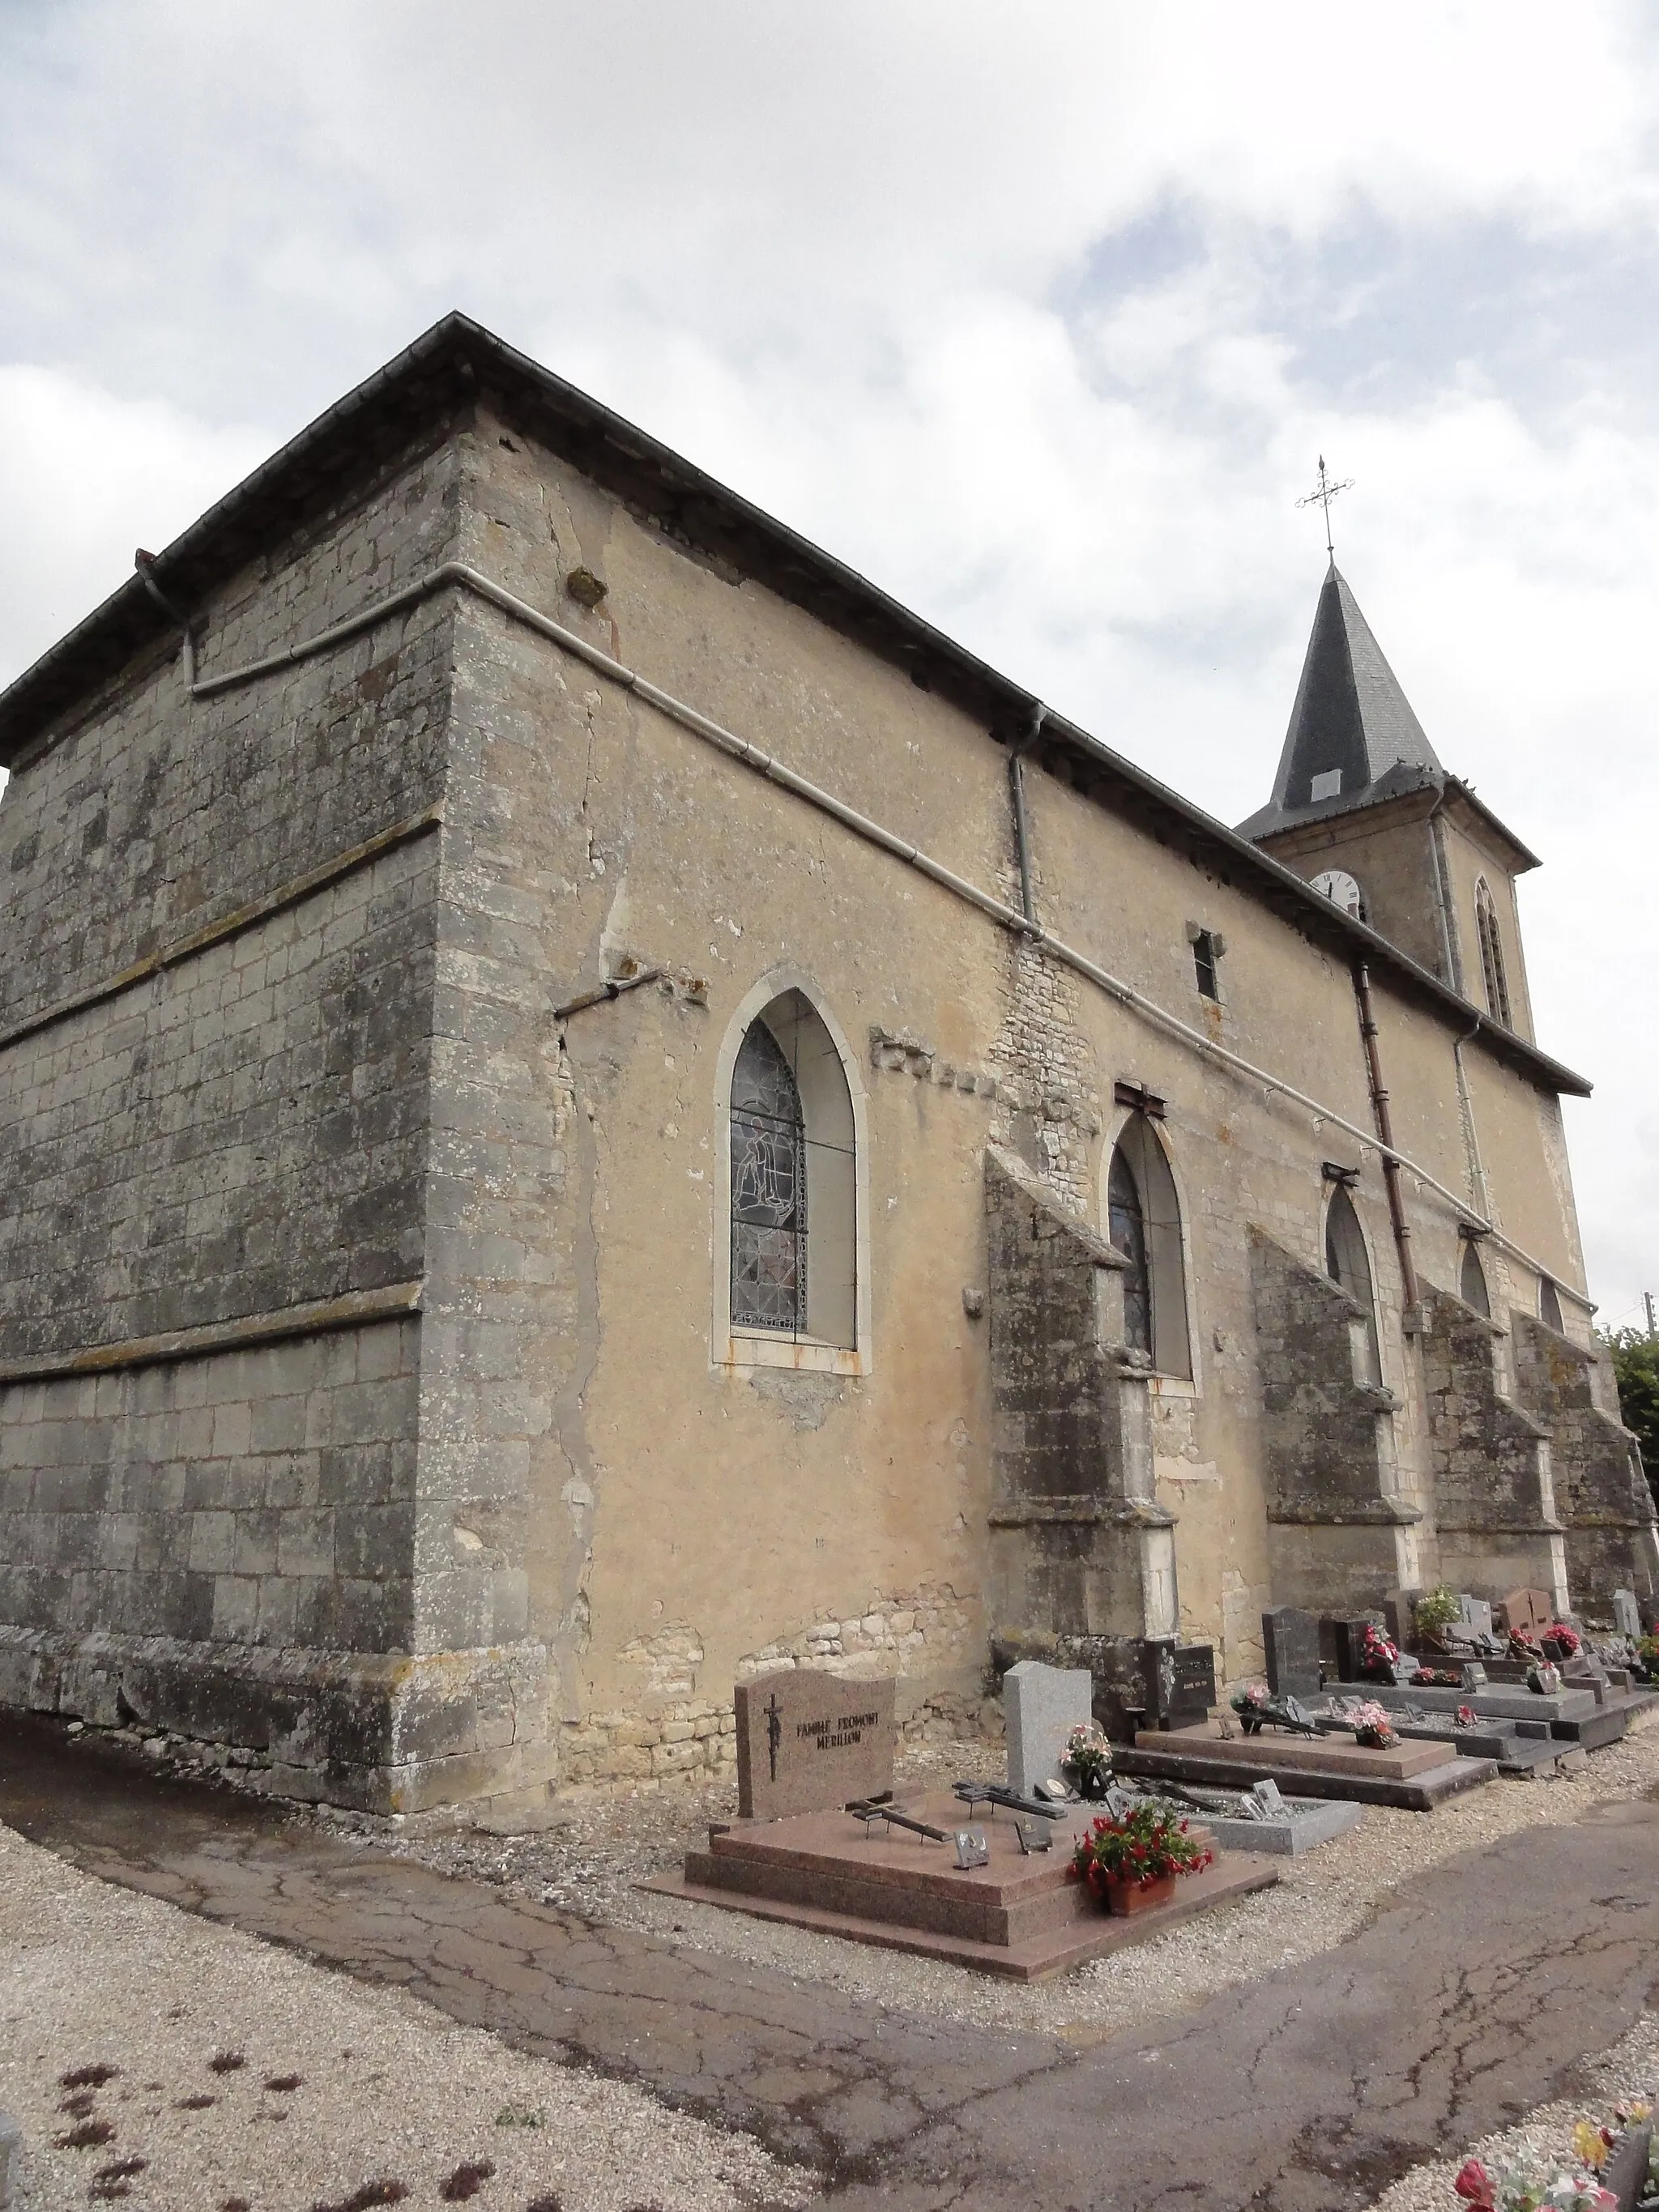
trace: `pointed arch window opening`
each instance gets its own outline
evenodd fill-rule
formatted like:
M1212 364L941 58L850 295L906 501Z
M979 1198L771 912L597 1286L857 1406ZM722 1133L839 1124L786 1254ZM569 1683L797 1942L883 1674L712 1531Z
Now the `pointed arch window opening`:
M1367 1380L1380 1386L1382 1378L1373 1279L1367 1248L1353 1203L1345 1186L1334 1186L1327 1211L1325 1243L1327 1273L1361 1310L1365 1326Z
M1476 887L1476 920L1485 990L1489 1012L1507 1029L1514 1028L1499 926L1495 902L1485 878L1480 878Z
M1461 1267L1459 1294L1463 1303L1488 1320L1492 1317L1490 1294L1482 1262L1474 1239L1464 1240Z
M1179 1200L1167 1158L1145 1114L1134 1113L1123 1126L1109 1165L1106 1194L1109 1241L1128 1263L1122 1279L1125 1345L1146 1355L1156 1372L1175 1379L1190 1379L1193 1374Z
M792 990L768 1005L745 1031L733 1066L729 1102L730 1190L729 1325L734 1330L854 1351L858 1344L857 1211L854 1115L845 1071L832 1037L809 1000Z

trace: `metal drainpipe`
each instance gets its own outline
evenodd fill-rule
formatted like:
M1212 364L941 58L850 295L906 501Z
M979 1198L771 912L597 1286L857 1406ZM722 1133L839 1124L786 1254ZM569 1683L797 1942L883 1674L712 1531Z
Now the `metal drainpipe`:
M147 593L179 629L182 639L183 674L187 691L193 691L197 678L194 641L189 622L173 602L164 594L151 573L155 556L140 548L134 555L135 569Z
M1024 776L1024 758L1038 740L1046 719L1046 707L1040 703L1034 708L1030 729L1011 749L1008 765L1023 910L1026 921L1036 922L1031 872L1030 839Z
M1406 1214L1400 1161L1395 1157L1389 1093L1382 1079L1377 1029L1373 1012L1368 969L1364 961L1356 961L1352 973L1366 1059L1376 1129L1383 1146L1382 1164L1391 1223L1401 1271L1405 1313L1402 1324L1409 1334L1419 1326L1419 1293L1411 1244L1411 1231Z

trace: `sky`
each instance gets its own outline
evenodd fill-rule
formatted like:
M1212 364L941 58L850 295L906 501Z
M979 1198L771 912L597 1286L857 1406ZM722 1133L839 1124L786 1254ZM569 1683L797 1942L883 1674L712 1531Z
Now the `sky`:
M1317 509L1298 509L1321 453L1354 485L1334 509L1338 559L1439 754L1546 861L1521 888L1538 1039L1597 1085L1565 1111L1591 1283L1606 1325L1631 1322L1659 1280L1659 1030L1654 1004L1655 595L1659 581L1659 13L1595 0L1273 0L992 8L975 0L843 0L835 9L702 0L526 0L174 4L169 0L0 0L0 675L8 680L274 447L453 307L470 313L841 556L1096 734L1230 822L1267 798L1325 562Z

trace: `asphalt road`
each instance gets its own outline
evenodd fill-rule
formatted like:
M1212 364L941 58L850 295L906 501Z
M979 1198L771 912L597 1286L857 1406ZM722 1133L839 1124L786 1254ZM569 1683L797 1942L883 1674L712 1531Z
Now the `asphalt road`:
M1572 2093L1577 2062L1613 2043L1659 1996L1659 1804L1609 1805L1577 1826L1524 1831L1408 1881L1371 1928L1334 1950L1221 1996L1179 2019L1082 2049L1042 2036L1008 2036L884 2010L830 1989L543 1908L285 1822L281 1811L68 1746L55 1729L0 1719L0 1820L92 1873L264 1936L362 1979L404 1986L459 2021L489 2028L519 2048L640 2081L666 2101L755 2133L774 2149L816 2169L836 2207L992 2212L1036 2198L1048 2212L1112 2207L1142 2212L1338 2212L1363 2206L1415 2162L1449 2154L1545 2099Z

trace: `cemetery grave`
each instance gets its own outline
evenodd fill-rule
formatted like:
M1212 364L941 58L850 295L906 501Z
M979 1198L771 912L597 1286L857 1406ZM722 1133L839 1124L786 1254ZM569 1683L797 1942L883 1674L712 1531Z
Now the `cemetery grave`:
M1253 1820L1233 1795L1215 1813L1185 1802L1154 1807L1183 1822L1202 1851L1219 1843L1212 1863L1179 1877L1167 1902L1110 1912L1071 1869L1073 1852L1102 1818L1122 1817L1145 1803L1148 1793L1122 1793L1112 1807L1074 1800L1046 1802L1031 1791L1062 1788L1064 1754L1072 1729L1090 1725L1091 1676L1027 1662L1010 1670L1006 1690L1010 1758L1008 1785L969 1784L894 1798L893 1683L855 1682L805 1669L766 1676L738 1689L740 1815L710 1826L708 1850L688 1851L683 1870L642 1884L655 1892L1030 1982L1152 1936L1219 1902L1269 1887L1279 1879L1275 1860L1334 1827L1326 1808L1260 1802Z

